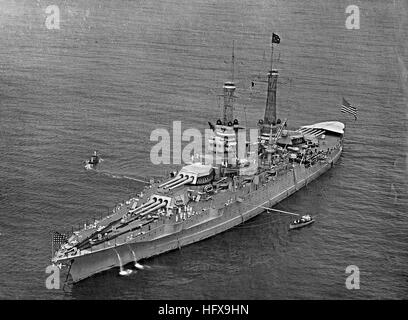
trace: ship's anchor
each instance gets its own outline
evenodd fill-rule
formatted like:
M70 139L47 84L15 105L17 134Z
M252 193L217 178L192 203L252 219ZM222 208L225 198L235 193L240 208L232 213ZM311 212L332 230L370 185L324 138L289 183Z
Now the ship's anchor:
M67 272L67 273L63 286L62 290L66 293L65 288L66 283L67 285L68 279L72 265L73 264L75 260L71 260L71 262L69 266L69 268Z

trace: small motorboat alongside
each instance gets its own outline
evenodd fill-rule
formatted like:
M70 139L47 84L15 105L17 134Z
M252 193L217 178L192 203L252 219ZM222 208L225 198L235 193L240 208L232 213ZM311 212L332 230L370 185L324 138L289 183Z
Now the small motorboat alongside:
M301 218L294 221L290 224L289 228L290 230L304 227L305 226L309 225L315 222L315 220L309 215L305 215L301 217Z

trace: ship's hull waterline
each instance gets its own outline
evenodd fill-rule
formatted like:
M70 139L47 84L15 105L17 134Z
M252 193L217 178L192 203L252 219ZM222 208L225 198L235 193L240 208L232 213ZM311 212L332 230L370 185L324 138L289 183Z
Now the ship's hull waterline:
M151 237L154 230L145 235L149 239L143 240L143 237L126 243L74 257L63 259L58 261L70 266L69 272L74 283L106 270L174 250L210 237L225 231L250 219L265 211L265 207L271 207L294 193L330 169L339 159L342 151L342 145L325 161L317 163L309 168L297 165L282 176L277 176L275 182L259 186L241 199L217 210L208 210L208 220L199 224L183 228L182 223L170 226L163 226L163 228L170 227L171 231L166 234L162 229L157 232L158 238Z

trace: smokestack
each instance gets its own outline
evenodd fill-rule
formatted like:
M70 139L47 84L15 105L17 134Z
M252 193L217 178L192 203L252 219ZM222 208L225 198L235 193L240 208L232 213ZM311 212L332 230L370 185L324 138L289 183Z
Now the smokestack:
M277 86L278 72L277 70L273 70L268 73L268 83L267 98L264 119L264 124L266 125L275 124L276 122L276 94Z
M233 106L234 92L236 88L233 82L226 82L223 87L224 93L224 105L222 117L223 121L223 124L226 125L230 122L232 123L233 121Z

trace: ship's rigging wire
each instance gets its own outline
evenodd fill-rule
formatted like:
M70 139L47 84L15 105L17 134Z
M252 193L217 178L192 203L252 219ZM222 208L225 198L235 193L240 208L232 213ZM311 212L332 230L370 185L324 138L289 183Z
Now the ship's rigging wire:
M245 223L243 224L238 225L234 228L246 229L247 227L248 229L258 227L258 226L271 225L271 223L275 221L277 219L273 219L267 218L268 221L256 224L245 225ZM273 213L269 210L274 211L277 213L283 213L293 215L300 216L300 214L290 212L282 210L275 209L262 206L254 206L254 208L260 208L264 209L264 212L260 215L262 216L266 216L267 215L262 215L264 213ZM283 206L279 203L276 205L280 205L281 207ZM273 217L275 216L269 215L267 216L271 217Z

